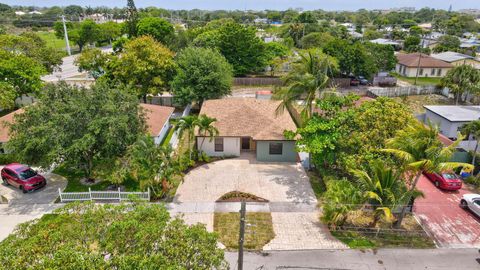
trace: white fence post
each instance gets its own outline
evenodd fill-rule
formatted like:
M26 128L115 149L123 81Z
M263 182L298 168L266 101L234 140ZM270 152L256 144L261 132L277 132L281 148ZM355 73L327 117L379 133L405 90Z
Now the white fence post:
M147 190L148 194L148 201L150 201L150 190L149 186Z
M60 200L60 202L63 202L61 189L59 187L58 189Z
M91 188L89 186L89 188L90 201L92 201L93 200L92 195Z
M121 191L120 187L118 187L119 199L120 203L122 200L121 195Z

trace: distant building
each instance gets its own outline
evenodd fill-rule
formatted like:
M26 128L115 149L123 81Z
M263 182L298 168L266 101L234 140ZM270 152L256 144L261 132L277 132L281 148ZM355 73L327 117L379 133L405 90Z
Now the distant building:
M106 14L94 13L96 14L85 15L80 18L81 20L82 21L87 20L91 20L98 24L104 23L110 20L109 15L110 14Z
M444 52L437 54L432 54L431 57L450 63L455 66L464 65L470 65L478 69L480 69L480 61L473 57L468 55L462 54L461 53L448 51L449 52Z
M390 45L395 47L399 47L401 44L398 42L390 39L386 39L380 38L378 39L370 40L371 43L379 44L384 45Z
M398 62L396 66L396 72L402 76L411 77L417 77L417 73L419 77L441 77L445 76L448 71L453 68L453 65L449 63L432 57L425 54L421 54L417 53L407 54L400 53L396 55Z
M43 14L41 13L43 12L35 11L32 11L28 12L28 14L39 15Z
M21 11L15 11L15 15L22 16L26 14L25 12Z
M453 141L457 140L457 134L463 126L475 120L480 119L480 106L423 106L426 110L425 117L425 122L428 123L428 121L438 126L440 133L444 135ZM458 146L466 150L474 150L475 148L476 140L471 136L463 140Z

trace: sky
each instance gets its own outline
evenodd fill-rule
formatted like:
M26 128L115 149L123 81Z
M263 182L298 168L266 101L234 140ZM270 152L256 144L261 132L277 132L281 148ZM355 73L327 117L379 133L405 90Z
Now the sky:
M372 9L384 9L396 7L414 7L418 8L427 7L447 10L452 3L453 10L472 8L480 9L480 0L375 0L155 0L135 0L136 6L139 7L154 6L169 9L191 9L195 8L207 10L216 10L220 9L231 10L239 9L240 10L263 10L267 9L282 10L290 8L302 8L305 10L322 9L327 10L357 10L361 8ZM121 7L126 5L127 0L0 0L0 3L11 5L42 6L65 6L73 4L84 6L98 6Z

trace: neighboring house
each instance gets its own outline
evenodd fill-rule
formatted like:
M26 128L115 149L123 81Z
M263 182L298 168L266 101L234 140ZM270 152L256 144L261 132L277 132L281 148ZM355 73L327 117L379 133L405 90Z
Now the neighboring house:
M480 119L480 106L450 106L423 106L426 110L425 117L425 123L431 122L433 124L438 126L441 134L454 141L457 139L457 134L465 124L467 124L472 121ZM463 140L458 146L466 150L474 150L476 142L475 137L471 136Z
M396 65L396 72L402 76L411 77L417 77L417 73L419 77L441 77L445 76L448 71L453 68L453 65L449 63L432 57L425 54L416 53L408 54L399 53L396 55L398 62Z
M464 65L470 65L477 69L480 69L480 61L471 56L463 54L456 52L446 51L448 52L444 52L437 54L432 54L431 57L450 63L455 66Z
M170 121L169 121L174 111L174 107L169 107L150 104L140 104L145 112L145 116L149 134L153 137L156 144L160 144L168 133L171 126Z
M19 109L15 111L0 117L0 154L2 154L6 152L5 145L9 140L9 130L7 126L6 125L12 124L15 115L23 113L24 109Z
M146 104L141 104L142 108L144 109L148 133L153 137L156 144L160 144L168 132L168 131L171 126L169 122L170 118L174 111L174 107L169 107L156 105ZM9 142L10 137L9 130L5 124L12 124L16 114L20 114L24 112L24 109L19 109L0 118L0 153L5 153L6 151L4 147L5 143Z
M241 152L254 152L258 161L273 162L298 162L298 156L295 145L295 140L291 140L284 137L284 130L296 131L296 126L287 111L280 114L276 114L276 110L280 103L279 101L265 99L247 98L228 98L224 99L208 100L203 103L200 114L204 114L217 120L213 125L218 129L219 134L212 139L197 133L196 138L197 148L210 156L240 156Z
M372 43L383 45L388 45L392 46L395 50L399 50L401 46L401 43L390 39L378 38L379 39L370 40L371 44Z

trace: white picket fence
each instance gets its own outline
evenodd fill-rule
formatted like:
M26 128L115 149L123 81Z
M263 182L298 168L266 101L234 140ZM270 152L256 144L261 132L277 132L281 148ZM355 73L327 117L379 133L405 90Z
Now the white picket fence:
M138 200L150 201L150 189L147 190L147 192L129 192L121 191L120 188L116 191L93 191L89 188L89 192L62 192L61 189L58 189L60 200L62 202L83 201L104 200L108 201L112 200L125 201L131 200L132 197Z

